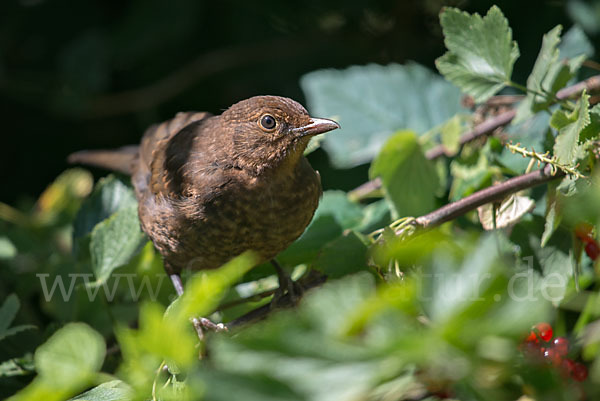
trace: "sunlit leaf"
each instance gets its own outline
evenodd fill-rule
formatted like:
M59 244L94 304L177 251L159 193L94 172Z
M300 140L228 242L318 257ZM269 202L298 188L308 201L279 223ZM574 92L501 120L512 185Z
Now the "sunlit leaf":
M451 82L473 97L477 103L483 102L506 86L510 82L514 63L519 56L518 46L512 39L512 32L506 19L498 7L493 6L483 18L477 14L469 14L454 8L447 8L440 14L440 19L448 52L436 60L436 65L439 71Z
M580 136L584 128L590 123L589 100L589 96L584 91L575 108L571 113L567 113L559 109L553 115L550 124L559 131L554 147L554 154L560 163L570 165L574 165L582 156L583 149L580 143Z
M460 91L455 87L424 67L414 63L404 65L391 64L386 66L373 65L354 66L344 70L320 70L305 75L301 80L301 85L306 97L311 114L334 119L340 123L342 128L326 136L323 146L328 153L333 164L339 168L346 168L368 162L374 158L390 135L401 129L411 129L420 135L443 123L463 109L460 104Z
M101 384L86 392L68 401L127 401L133 399L133 393L131 388L127 384L120 380L113 380Z
M401 131L388 140L381 152L371 166L370 173L370 178L381 177L386 194L393 205L397 216L417 216L433 210L435 198L439 183L438 175L432 162L426 159L414 133L409 131Z

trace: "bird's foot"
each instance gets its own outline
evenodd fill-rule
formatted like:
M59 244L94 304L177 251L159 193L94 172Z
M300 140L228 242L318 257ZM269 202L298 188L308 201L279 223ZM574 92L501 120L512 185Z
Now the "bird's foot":
M293 305L296 305L302 297L304 290L301 284L293 280L287 272L273 259L271 262L275 268L278 276L279 287L277 289L274 294L270 304L272 309Z
M196 318L192 318L191 320L200 340L203 341L205 337L204 332L208 330L216 332L223 332L228 330L226 326L222 323L215 323L208 319L203 317Z

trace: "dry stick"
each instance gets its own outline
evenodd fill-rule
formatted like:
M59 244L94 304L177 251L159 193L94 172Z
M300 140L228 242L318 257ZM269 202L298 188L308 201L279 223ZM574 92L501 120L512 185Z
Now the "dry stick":
M512 109L504 112L484 121L462 135L459 142L461 146L478 138L492 133L498 128L509 124L516 115L516 109ZM560 100L564 100L585 90L592 90L600 88L600 75L596 75L569 87L564 88L557 92L556 97ZM377 178L361 185L349 193L349 197L356 199L360 199L377 189L381 188L381 180ZM443 145L439 145L426 152L427 159L432 160L446 154L446 150Z
M486 188L458 201L446 205L428 214L417 218L415 224L423 228L430 228L454 219L482 205L496 201L500 201L509 195L525 189L531 188L565 176L564 172L558 169L554 175L552 175L552 165L547 165L542 169L509 179L502 183Z

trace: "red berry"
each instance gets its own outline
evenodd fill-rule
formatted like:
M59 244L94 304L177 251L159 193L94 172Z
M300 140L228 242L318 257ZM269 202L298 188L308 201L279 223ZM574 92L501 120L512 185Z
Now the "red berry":
M538 323L535 327L539 335L539 336L542 340L547 342L551 340L553 335L553 331L551 325L545 322L541 322L543 323Z
M588 372L586 366L581 363L574 363L571 373L572 378L576 381L582 382L583 381L587 378Z
M555 366L560 366L560 365L562 361L561 355L559 355L557 351L553 348L548 348L543 351L543 356L545 360Z
M586 255L590 256L588 257L594 261L597 259L600 254L600 247L596 241L592 240L591 242L587 242L585 246Z
M593 241L593 228L594 228L591 224L583 222L582 223L578 223L575 228L575 234L581 241L586 242Z
M527 338L525 340L526 343L538 343L539 341L537 336L535 332L533 331L531 331Z
M568 359L563 359L560 370L562 375L566 377L571 376L575 363L573 360L566 358Z
M569 346L569 341L564 337L556 337L552 342L552 349L554 349L557 354L562 357L566 356L568 354Z

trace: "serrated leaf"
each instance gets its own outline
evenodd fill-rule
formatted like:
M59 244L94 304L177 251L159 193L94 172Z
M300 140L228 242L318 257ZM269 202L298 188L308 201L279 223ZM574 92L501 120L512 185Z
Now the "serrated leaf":
M339 168L347 168L371 161L389 136L400 129L411 129L421 134L441 124L459 112L464 110L460 104L460 90L426 68L414 63L404 65L392 64L385 66L376 65L354 66L344 70L319 70L302 76L301 83L311 114L333 118L341 124L342 128L325 137L323 145L334 165Z
M517 223L521 218L521 217L530 212L535 206L535 202L529 197L513 194L501 202L494 212L494 206L492 203L481 206L477 209L480 222L485 230L490 230L508 227Z
M34 359L37 372L42 379L53 383L57 386L76 387L91 380L95 373L98 372L103 362L106 350L104 340L100 334L85 324L81 323L69 323L55 333L42 345L36 350Z
M570 165L574 165L582 155L582 148L579 142L580 135L584 128L590 123L589 102L589 96L584 92L574 109L571 113L565 114L558 110L554 114L551 121L551 125L560 131L556 139L554 147L554 153L559 163Z
M434 166L432 162L426 159L414 133L410 131L401 131L389 139L371 166L370 173L370 178L381 177L386 196L394 206L395 213L398 217L407 216L418 216L432 210L435 203L435 195L439 185L439 179Z
M506 86L510 82L514 63L519 56L519 51L516 42L512 40L512 32L505 17L497 6L493 6L483 18L477 14L469 14L454 8L447 8L440 14L440 19L448 52L436 60L436 65L440 73L464 92L472 96L477 103L483 102Z
M528 92L525 99L520 103L514 123L520 122L527 118L531 117L532 113L548 107L553 99L536 94L551 89L552 83L554 77L549 77L549 72L558 62L560 52L558 48L562 26L558 25L550 31L544 35L541 48L531 73L527 80L527 89L537 93ZM559 72L555 69L553 76Z
M554 96L560 89L564 88L567 84L576 74L587 56L584 48L582 53L571 55L572 49L562 46L559 47L561 41L560 36L562 26L558 25L550 31L544 35L541 49L539 53L531 73L527 81L527 87L530 91L518 107L517 114L512 124L516 124L530 117L534 114L542 110L547 110L554 100ZM561 54L560 49L566 49L565 54ZM547 93L547 96L538 95L540 93ZM568 56L571 59L565 60ZM573 34L568 37L572 38Z
M105 282L109 278L111 273L117 268L126 264L139 252L147 240L140 228L136 204L117 211L109 218L96 225L91 235L90 248L92 267L96 280L95 284L99 285Z
M597 140L600 136L600 104L595 104L589 111L590 119L590 123L584 128L580 134L580 141L592 141Z
M120 380L113 380L101 384L86 392L68 401L127 401L133 399L134 395L132 389L127 384Z

